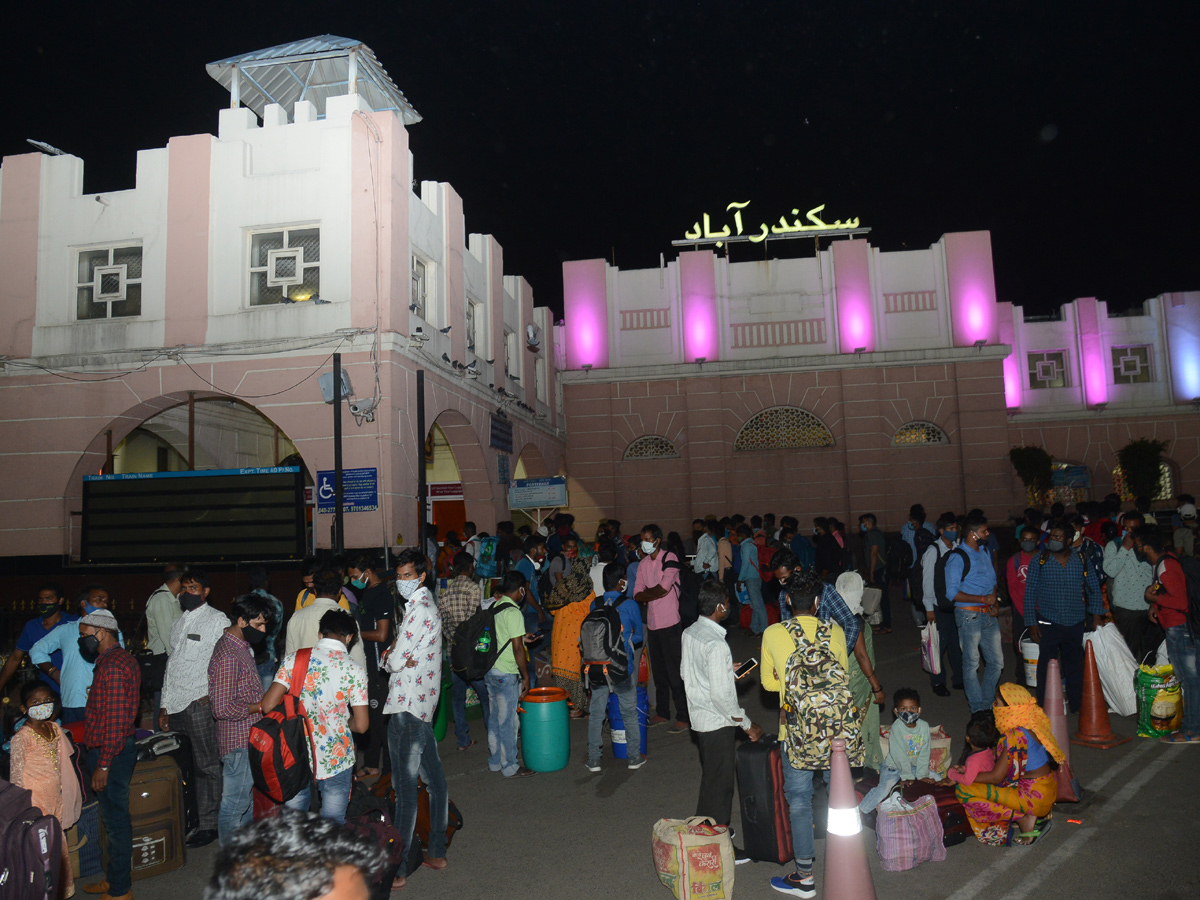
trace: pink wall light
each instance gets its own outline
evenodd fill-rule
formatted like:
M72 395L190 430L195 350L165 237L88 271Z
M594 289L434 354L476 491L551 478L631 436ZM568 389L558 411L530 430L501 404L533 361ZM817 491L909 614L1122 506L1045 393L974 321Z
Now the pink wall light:
M947 233L943 239L945 251L953 343L960 347L973 346L976 342L999 343L997 306L990 238L988 231Z
M1093 407L1108 402L1108 372L1100 332L1098 302L1095 298L1080 298L1074 303L1078 324L1081 356L1080 361L1086 406Z
M688 251L679 256L682 301L683 341L683 362L693 362L698 359L714 361L719 358L720 352L714 258L713 251Z
M834 241L832 247L836 289L836 305L838 321L839 352L852 353L860 349L872 353L876 348L874 308L872 298L870 274L870 245L864 240Z
M584 367L606 368L610 365L607 290L607 264L602 258L567 262L563 263L564 307L566 351L566 369L580 369Z

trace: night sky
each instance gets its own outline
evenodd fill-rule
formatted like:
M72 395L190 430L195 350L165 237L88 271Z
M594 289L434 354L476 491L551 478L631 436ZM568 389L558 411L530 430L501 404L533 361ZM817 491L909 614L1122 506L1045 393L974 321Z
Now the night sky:
M40 139L84 158L86 192L132 188L137 149L164 146L172 135L214 131L228 94L204 72L209 61L323 33L360 39L369 45L424 120L410 129L417 178L451 182L464 199L468 230L495 234L505 250L505 271L529 278L537 303L561 311L561 261L606 256L623 268L652 267L704 210L717 215L730 201L752 200L753 221L825 203L827 218L859 217L882 250L923 249L948 231L988 229L992 235L999 298L1043 314L1078 296L1096 296L1121 310L1164 291L1200 290L1197 238L1197 19L1194 4L1022 2L737 2L348 3L203 4L203 16L167 12L168 4L114 3L30 4L6 16L5 107L0 153L26 153L25 138ZM758 258L762 248L734 246L732 259Z

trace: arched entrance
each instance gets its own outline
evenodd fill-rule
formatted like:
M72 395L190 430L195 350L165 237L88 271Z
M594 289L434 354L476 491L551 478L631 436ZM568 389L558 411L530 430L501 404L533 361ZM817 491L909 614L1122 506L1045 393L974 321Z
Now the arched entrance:
M448 409L442 411L433 422L426 437L424 460L428 493L427 520L436 526L439 540L443 539L447 531L461 532L464 521L474 521L481 530L491 531L494 526L495 513L490 475L479 439L469 420L460 411Z

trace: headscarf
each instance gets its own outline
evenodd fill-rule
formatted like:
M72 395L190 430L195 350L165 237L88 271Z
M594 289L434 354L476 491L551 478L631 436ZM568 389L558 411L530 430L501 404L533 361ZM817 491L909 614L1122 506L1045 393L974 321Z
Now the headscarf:
M995 706L993 710L997 729L1003 734L1018 728L1024 728L1033 734L1056 762L1061 763L1066 759L1053 734L1051 724L1046 714L1026 688L1013 683L1000 684L999 691L1008 706Z
M546 604L550 610L556 610L568 604L585 600L594 593L594 586L590 574L590 565L583 557L577 557L571 561L571 570L554 587Z
M857 572L847 571L838 576L835 583L835 589L845 602L852 614L857 615L864 615L862 600L864 589L864 583L862 578Z

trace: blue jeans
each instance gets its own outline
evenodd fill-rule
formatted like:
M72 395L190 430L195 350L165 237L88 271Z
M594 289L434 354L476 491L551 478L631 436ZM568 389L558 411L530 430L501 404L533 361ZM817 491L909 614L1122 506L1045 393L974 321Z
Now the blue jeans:
M317 780L317 786L321 796L321 816L343 825L352 785L353 765L331 777ZM292 810L309 811L311 804L311 785L306 785L302 790L285 803L285 807Z
M60 720L65 724L84 721L86 707L61 707Z
M781 745L782 763L785 796L788 802L793 842L793 854L797 869L804 868L806 872L810 871L815 857L815 843L813 821L813 809L814 777L821 770L798 769L792 767L785 748ZM828 784L829 771L824 769L821 773Z
M641 721L637 707L637 689L635 677L631 674L621 681L614 682L611 690L606 681L592 688L591 713L588 724L588 762L599 762L602 755L602 729L610 693L617 695L626 737L627 757L632 762L645 755L645 747L641 745Z
M100 815L108 837L108 862L106 875L109 885L108 894L117 897L129 893L131 884L132 840L132 828L129 806L130 783L136 762L137 753L134 739L130 737L121 751L111 760L106 788L97 794ZM100 750L93 748L88 751L88 772L94 772L98 766Z
M250 823L252 819L253 791L254 784L248 756L248 748L243 747L229 752L222 759L222 792L218 816L218 832L220 845L225 847L237 829Z
M388 727L388 733L393 783L396 793L396 807L394 823L403 839L405 848L412 846L417 816L419 791L418 776L424 781L429 795L430 823L428 855L435 858L443 858L446 854L446 835L448 820L448 790L431 724L408 712L392 714Z
M901 771L888 765L886 759L881 766L878 784L867 793L859 805L859 812L868 813L876 809L879 804L901 780Z
M961 644L964 686L971 713L991 709L1003 669L1002 640L998 620L985 612L971 611L960 609L955 609L955 620ZM978 672L981 652L986 666L985 674L981 682Z
M1200 641L1190 636L1186 623L1165 629L1167 648L1171 664L1183 690L1184 714L1181 730L1189 736L1200 736L1200 668L1198 668L1198 654L1200 654Z
M279 664L276 660L268 658L268 660L256 665L256 670L262 682L264 692L269 689L279 668Z
M502 674L494 669L486 674L484 681L489 695L490 705L487 723L489 755L488 764L491 771L500 771L506 778L514 775L520 767L517 742L519 723L517 711L521 687L521 678L519 674Z
M752 615L750 629L755 635L760 635L767 627L769 623L762 593L762 582L760 578L744 579L743 583L749 596L749 604L752 609Z
M452 672L452 708L454 716L456 738L458 747L466 747L471 742L469 727L467 722L465 705L468 686L474 688L478 697L483 716L485 728L489 718L489 699L486 685L482 679L469 683L463 679L456 673Z

